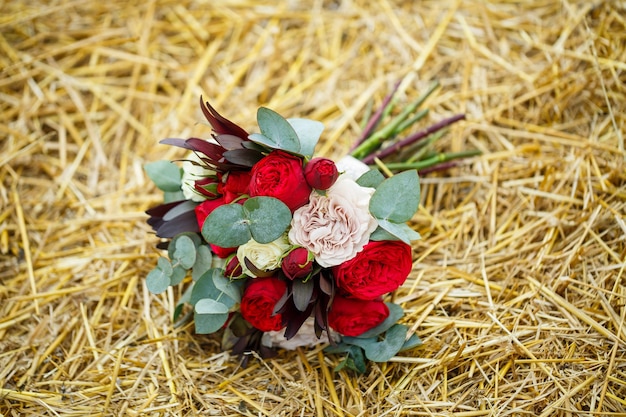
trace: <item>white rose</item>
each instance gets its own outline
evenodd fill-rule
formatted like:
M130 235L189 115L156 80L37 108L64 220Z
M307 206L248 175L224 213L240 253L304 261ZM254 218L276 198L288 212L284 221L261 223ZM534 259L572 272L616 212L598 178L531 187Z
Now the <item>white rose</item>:
M245 274L252 277L258 276L247 268L245 261L247 259L258 269L264 271L271 271L279 268L281 264L282 259L291 247L286 236L284 235L272 242L265 244L261 244L252 239L237 248L237 257Z
M329 342L327 332L323 331L320 338L318 338L315 333L314 322L314 317L309 317L303 324L295 336L288 340L284 336L284 330L265 332L263 334L261 343L269 348L276 347L288 350L294 350L299 347L311 347ZM340 335L336 333L331 333L331 336L334 342L338 342L340 339Z
M196 165L190 161L194 161L198 163L203 163L195 153L191 153L183 163L182 166L183 171L182 178L182 191L186 199L198 202L206 201L206 197L199 193L194 186L196 180L202 179L215 174L213 170L206 168L201 165Z
M340 175L337 181L326 191L326 196L320 195L314 191L311 195L309 203L294 212L289 233L289 238L292 243L305 247L315 255L315 260L323 267L332 267L351 259L362 250L369 240L370 235L377 227L377 222L369 212L369 201L375 189L366 187L362 187L346 175Z
M341 172L353 179L356 180L371 169L361 161L349 155L343 157L335 164L339 172Z

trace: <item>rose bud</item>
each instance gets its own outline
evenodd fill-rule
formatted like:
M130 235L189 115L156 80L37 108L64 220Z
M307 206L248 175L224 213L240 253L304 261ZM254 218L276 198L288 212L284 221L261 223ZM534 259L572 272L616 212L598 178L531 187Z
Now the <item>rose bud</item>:
M314 257L312 255L306 248L298 247L290 252L283 258L281 266L283 272L290 280L306 278L310 274L313 268L313 261Z
M224 275L228 278L239 278L243 276L243 270L237 256L233 256L229 261L228 260L224 269Z
M333 161L325 158L318 157L311 159L305 168L304 173L307 182L312 188L320 190L326 190L334 184L339 175L338 169Z

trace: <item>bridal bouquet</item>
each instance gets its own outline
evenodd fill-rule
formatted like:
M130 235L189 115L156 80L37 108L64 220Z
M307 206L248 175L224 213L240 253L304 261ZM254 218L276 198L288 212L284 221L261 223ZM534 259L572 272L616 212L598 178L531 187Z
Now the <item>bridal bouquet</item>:
M197 333L205 334L223 331L223 347L239 354L256 350L263 357L272 356L276 347L291 348L330 342L326 350L347 355L337 369L345 367L361 372L365 371L365 359L384 363L400 351L422 344L417 336L408 334L408 327L398 323L404 313L401 307L389 301L389 295L404 283L412 268L411 242L420 236L407 225L418 209L420 197L417 168L424 159L397 164L395 175L381 159L408 146L394 144L393 153L380 148L407 120L408 114L395 119L396 129L371 141L373 134L360 139L352 155L337 161L314 156L314 149L324 128L320 122L300 118L286 119L268 108L260 108L256 116L260 133L250 133L222 116L207 102L201 101L201 109L214 131L210 139L166 139L160 142L189 151L181 167L166 160L146 164L147 174L164 193L164 203L147 211L150 216L149 223L163 241L159 248L167 249L167 257L160 257L155 268L147 276L147 289L158 295L171 286L182 285L184 289L173 318L178 321L187 304ZM380 122L389 101L372 119ZM380 169L369 166L358 159L379 163ZM453 159L444 155L438 162ZM370 134L377 124L371 123Z

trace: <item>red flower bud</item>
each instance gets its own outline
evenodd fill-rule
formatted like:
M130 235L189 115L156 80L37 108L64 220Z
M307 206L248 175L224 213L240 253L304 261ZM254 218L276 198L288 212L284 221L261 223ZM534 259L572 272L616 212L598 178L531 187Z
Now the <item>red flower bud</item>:
M291 280L305 278L310 274L313 268L313 259L308 250L302 247L299 247L288 253L282 260L281 267L285 275Z
M334 184L339 175L338 170L335 164L332 160L318 157L319 158L313 158L306 166L304 172L305 178L307 182L312 188L320 190L326 190Z
M224 272L225 277L230 278L238 278L243 275L243 271L241 265L237 256L233 256L227 263Z
M200 194L205 196L209 198L214 198L218 197L218 186L219 186L217 177L212 176L208 176L210 177L203 178L195 181L194 185L194 189Z

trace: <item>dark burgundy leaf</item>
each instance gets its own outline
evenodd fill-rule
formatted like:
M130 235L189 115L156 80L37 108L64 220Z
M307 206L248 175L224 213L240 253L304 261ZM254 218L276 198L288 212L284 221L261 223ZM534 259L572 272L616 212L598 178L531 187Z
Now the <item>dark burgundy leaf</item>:
M185 232L199 233L200 231L194 210L183 214L171 220L166 222L156 230L157 236L163 238L172 238L178 234Z
M231 150L240 149L244 146L241 144L245 141L240 137L228 134L221 134L214 137L217 142L224 148L227 150Z
M243 129L234 123L220 115L210 104L208 101L206 103L201 96L200 101L201 108L204 115L211 125L214 131L219 134L230 134L245 139L248 137L248 133Z
M158 205L147 210L146 213L147 214L154 217L162 217L170 210L178 205L183 203L188 200L181 200L173 202Z
M193 150L193 148L189 146L186 142L186 139L172 138L167 138L162 140L158 143L169 145L186 149L191 150Z
M236 149L227 151L223 154L224 158L231 163L247 167L252 167L263 158L262 154L255 150L247 149Z
M186 142L196 151L201 153L205 155L212 160L217 162L221 159L225 149L219 145L214 143L209 142L203 139L195 138L189 138Z

